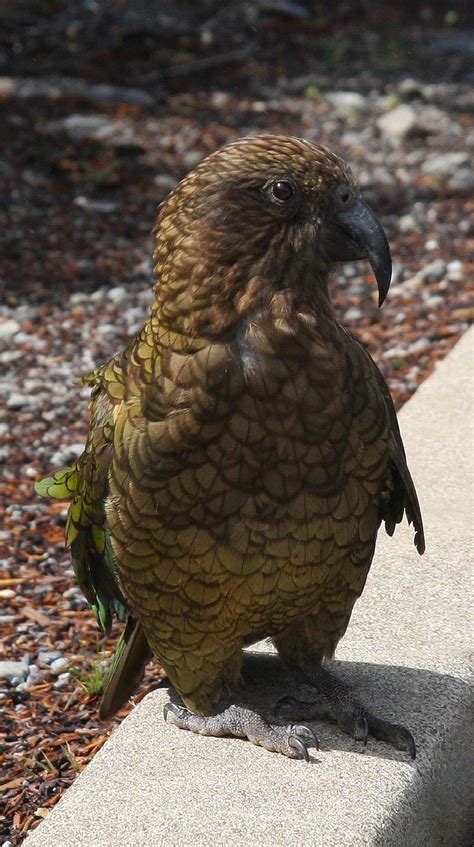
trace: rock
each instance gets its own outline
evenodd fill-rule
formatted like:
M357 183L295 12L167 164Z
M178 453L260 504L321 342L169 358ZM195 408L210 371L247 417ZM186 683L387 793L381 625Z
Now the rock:
M407 355L407 350L404 348L399 346L397 347L390 348L382 355L386 358L390 359L405 358Z
M28 666L23 661L21 662L5 660L6 661L0 661L0 678L5 679L12 683L14 679L19 679L20 682L26 678L28 671Z
M399 83L397 87L400 97L409 100L414 98L418 96L421 92L422 87L422 83L416 79L410 78L405 78Z
M0 355L0 363L5 365L10 364L17 360L21 359L24 354L21 350L4 350Z
M11 319L7 319L0 323L0 341L7 342L11 340L15 334L20 331L20 326L15 320Z
M127 298L127 294L128 294L127 290L123 287L115 287L108 290L107 296L112 302L116 303L120 303L124 302Z
M13 392L8 398L6 402L7 409L19 409L23 407L31 405L31 398L27 396L21 394L17 392Z
M70 672L66 672L59 675L53 687L56 689L61 689L67 686L68 683L70 678Z
M356 307L351 307L344 313L344 320L350 321L354 321L359 320L363 317L362 312Z
M57 100L64 97L76 97L96 103L105 102L129 103L141 105L153 105L154 99L151 95L140 89L102 84L89 84L84 80L70 77L46 76L42 78L37 77L29 78L0 77L0 97L14 97L20 99L29 99L46 98L52 100Z
M426 133L419 121L417 113L413 107L407 104L401 104L378 119L377 124L378 128L387 136L392 140L398 142L414 134Z
M177 183L177 179L171 175L165 174L157 174L153 179L154 184L160 188L167 190L167 191L173 189Z
M399 228L400 232L405 233L417 231L418 227L418 223L414 215L410 214L407 214L400 217L398 223Z
M117 204L115 203L104 201L94 201L82 195L74 197L74 205L85 209L91 211L107 214L114 212L117 208Z
M82 597L82 593L80 588L78 586L74 586L64 591L62 595L64 599L70 599L78 597Z
M359 93L351 91L337 91L326 95L326 100L334 106L338 113L347 118L356 118L367 109L367 100Z
M418 272L419 279L424 283L438 282L446 276L447 268L446 263L440 259L436 259Z
M54 452L51 457L51 465L60 467L66 465L74 459L78 458L84 450L84 443L76 443L74 444L68 445Z
M462 167L455 171L455 172L448 182L448 187L454 190L469 191L474 188L474 171L469 167Z
M124 87L124 88L114 86L107 84L98 84L89 86L85 90L85 96L93 102L123 102L141 105L154 105L154 99L150 94L140 89Z
M55 650L53 651L42 651L38 652L37 661L43 664L49 664L53 661L57 659L62 658L61 653Z
M67 452L75 458L78 458L84 451L84 442L78 442L72 444L67 447Z
M427 306L436 308L440 306L445 304L445 297L438 295L430 295L425 302Z
M0 591L0 599L11 599L15 597L16 596L16 592L14 590L10 589L3 589L1 590Z
M408 350L408 354L420 354L430 349L431 345L427 338L421 338L409 345Z
M453 176L458 169L466 167L470 164L470 158L468 154L464 152L451 152L431 157L422 164L421 170L426 174L440 178L448 178Z
M115 121L110 119L105 115L91 115L73 114L61 120L52 122L47 125L47 131L51 133L64 132L69 136L72 141L79 142L87 140L96 141L108 146L117 147L125 146L130 147L141 147L133 128L122 121Z
M59 658L55 659L50 663L50 669L53 673L57 674L61 674L65 667L67 667L69 663L68 659L62 657Z

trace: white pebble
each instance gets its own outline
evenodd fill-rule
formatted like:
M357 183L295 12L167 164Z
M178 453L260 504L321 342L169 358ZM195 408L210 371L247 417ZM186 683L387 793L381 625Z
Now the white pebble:
M8 589L4 589L0 590L0 599L11 599L15 597L16 596L16 592L14 590L10 589L6 588Z
M58 658L52 661L50 665L50 668L53 673L59 674L64 668L68 666L69 663L67 659L62 657L63 658Z
M20 330L20 326L17 321L10 319L0 323L0 341L8 341L12 339Z

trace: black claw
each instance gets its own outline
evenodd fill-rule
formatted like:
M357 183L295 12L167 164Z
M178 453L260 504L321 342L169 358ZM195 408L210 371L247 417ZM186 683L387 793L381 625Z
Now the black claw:
M300 755L306 762L310 761L309 753L307 748L297 736L291 735L288 739L288 743L291 748L297 751Z
M319 750L319 741L317 737L313 731L308 727L304 725L292 725L290 728L292 734L304 740L304 743L309 747L313 747Z
M369 725L367 719L362 716L357 718L354 729L354 737L359 740L363 740L363 746L366 747L367 745L369 734Z
M409 753L412 760L416 760L416 747L414 739L411 733L407 731L406 736L406 740Z
M163 711L163 716L165 721L167 721L167 717L170 711L176 716L180 718L180 714L181 710L180 707L175 704L169 702L164 705Z

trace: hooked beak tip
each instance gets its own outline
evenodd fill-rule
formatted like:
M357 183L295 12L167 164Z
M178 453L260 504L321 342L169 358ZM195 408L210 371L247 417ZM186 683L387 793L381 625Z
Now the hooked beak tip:
M349 255L351 251L357 250L359 254L356 258L365 258L369 261L376 279L379 293L379 308L384 304L390 285L392 272L390 248L384 231L372 209L362 200L358 199L352 208L338 215L337 220L339 229L347 238L347 248Z

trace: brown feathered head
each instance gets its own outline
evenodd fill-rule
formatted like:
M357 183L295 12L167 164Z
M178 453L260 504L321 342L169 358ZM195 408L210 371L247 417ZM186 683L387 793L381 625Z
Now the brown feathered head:
M327 149L293 137L265 135L240 139L209 156L179 183L164 203L157 224L155 258L157 279L156 292L161 321L173 328L214 336L235 327L241 318L260 309L270 309L283 291L296 308L318 309L327 304L327 283L331 268L336 262L368 258L378 282L380 305L386 296L391 278L390 250L383 230L374 214L360 197L347 164Z

